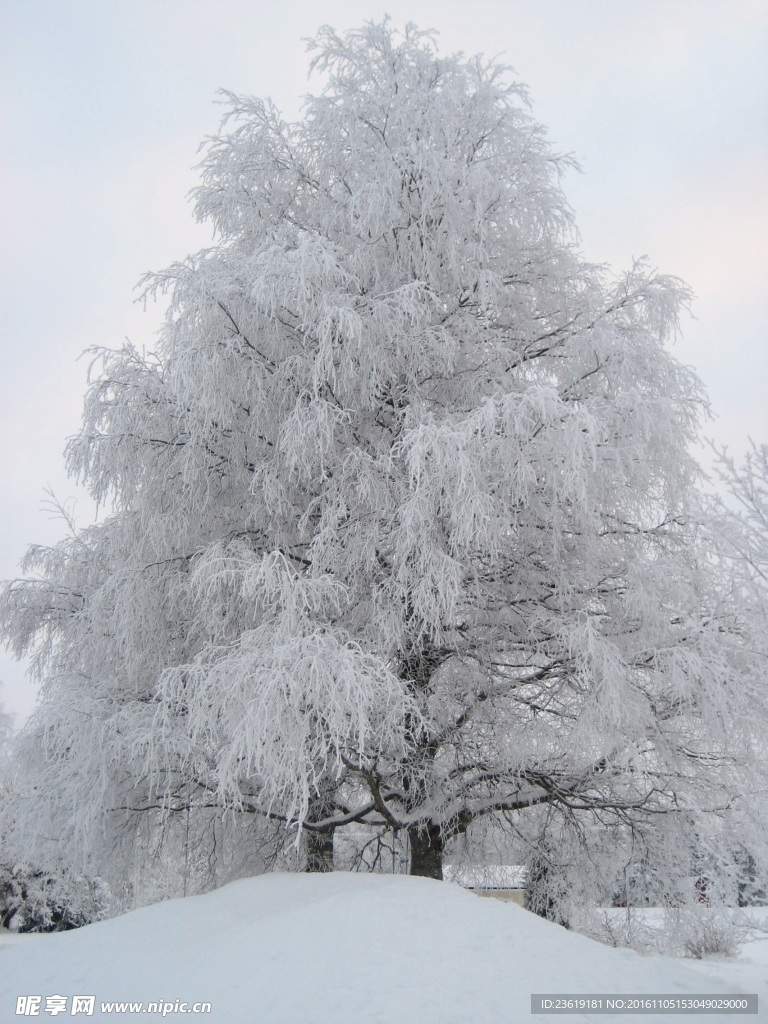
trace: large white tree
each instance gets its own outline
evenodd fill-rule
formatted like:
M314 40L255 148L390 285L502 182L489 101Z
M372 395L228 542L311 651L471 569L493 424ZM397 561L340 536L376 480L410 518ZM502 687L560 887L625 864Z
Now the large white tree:
M525 90L493 62L439 55L431 36L409 26L401 36L383 22L340 37L324 28L314 43L314 67L324 83L297 123L285 123L270 102L232 96L221 133L208 144L195 210L216 232L212 247L146 280L147 291L169 295L168 318L154 354L106 350L88 393L82 429L69 446L69 467L113 513L104 521L26 559L31 576L7 586L3 625L19 654L32 653L44 697L27 730L28 836L55 834L73 849L94 850L139 832L147 815L229 808L313 837L309 854L347 823L408 831L412 872L440 876L444 845L484 815L552 804L564 811L635 817L722 810L744 785L766 701L728 607L696 554L697 533L687 514L697 469L688 453L704 398L697 378L667 351L690 295L682 283L638 263L617 278L584 261L559 178L569 159L557 155L528 111Z

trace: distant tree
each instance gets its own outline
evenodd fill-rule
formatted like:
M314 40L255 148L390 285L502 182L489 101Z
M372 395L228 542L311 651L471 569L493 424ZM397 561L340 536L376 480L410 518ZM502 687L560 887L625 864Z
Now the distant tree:
M9 750L10 741L13 731L13 724L14 716L5 710L5 706L0 702L0 787L5 786L8 768ZM0 789L0 795L4 790Z
M705 510L702 517L711 541L710 551L729 569L725 577L740 591L742 602L764 628L768 623L768 445L752 443L740 465L724 450L715 449L715 474L722 491L705 499ZM766 628L755 630L765 639Z
M9 839L12 822L9 809L12 793L12 766L10 749L13 723L13 717L0 703L0 927L21 932L43 932L67 930L89 922L101 916L107 905L107 891L99 882L77 877L60 866L58 871L45 871L15 863L13 857L13 846Z
M735 609L740 643L752 652L758 666L758 676L764 693L768 684L768 445L752 442L740 464L724 450L715 449L714 475L719 485L718 491L704 496L699 516L704 532L704 544L709 557L718 566L721 595ZM737 864L736 880L740 900L763 900L768 889L768 841L765 836L768 819L768 787L764 785L746 789L732 805L738 820L730 827L731 849ZM768 763L768 729L759 747L764 764Z
M765 693L698 548L699 530L688 514L697 469L689 453L704 398L698 379L666 350L690 295L684 284L638 263L615 280L580 257L573 219L558 182L571 160L556 154L527 110L526 91L495 63L439 56L431 36L409 26L398 36L385 21L341 37L326 27L312 46L324 89L308 99L302 121L286 124L270 102L227 95L228 113L203 162L195 213L215 229L214 246L146 280L147 293L171 296L157 352L105 351L87 396L83 426L68 448L68 467L112 513L105 521L26 557L27 577L6 586L2 627L19 655L30 654L44 694L25 736L27 843L52 834L72 851L103 851L138 834L149 814L163 820L206 808L244 812L311 837L309 858L327 866L334 831L352 823L407 833L412 873L441 877L444 846L488 813L511 816L547 803L568 813L640 818L722 808L747 786L765 713Z
M566 873L559 868L557 855L542 834L539 839L526 866L524 904L527 909L534 913L566 928L570 927L566 907L569 894L566 878Z

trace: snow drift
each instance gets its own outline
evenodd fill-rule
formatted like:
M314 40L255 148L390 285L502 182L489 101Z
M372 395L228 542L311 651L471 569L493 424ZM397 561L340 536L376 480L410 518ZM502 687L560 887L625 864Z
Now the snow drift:
M39 1016L45 1019L45 996L66 996L69 1020L73 995L95 995L94 1020L118 1020L123 1014L102 1012L102 1002L211 1002L211 1013L167 1013L165 1020L196 1020L203 1024L399 1024L412 1020L424 1024L497 1024L550 1018L530 1018L531 993L727 993L734 988L715 966L705 976L680 962L663 958L644 958L631 951L608 948L542 920L515 905L481 899L453 885L412 877L336 873L328 875L272 874L236 882L206 895L164 902L71 932L44 936L0 952L0 1020L15 1020L17 996L37 995L43 998ZM130 1021L158 1021L163 1015L145 1011L124 1013ZM608 1016L568 1015L568 1024L608 1021ZM649 1024L654 1017L621 1016L624 1024L637 1020ZM734 1018L709 1014L706 1020L725 1024Z

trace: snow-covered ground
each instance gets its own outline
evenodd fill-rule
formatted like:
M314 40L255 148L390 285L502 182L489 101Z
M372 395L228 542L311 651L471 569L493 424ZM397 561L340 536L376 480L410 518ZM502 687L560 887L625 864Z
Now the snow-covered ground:
M47 1019L46 997L58 996L67 999L61 1018L72 1019L73 997L95 996L94 1014L78 1013L73 1019L149 1021L163 1019L163 1010L147 1011L150 1001L166 1005L165 1020L197 1020L213 1024L502 1024L555 1019L530 1015L531 993L684 994L759 993L762 1012L749 1020L768 1019L768 932L755 936L738 960L706 963L640 956L629 950L609 948L537 918L514 904L478 898L454 885L410 877L336 873L331 875L273 874L236 882L210 894L165 902L71 932L18 940L0 952L0 1021L16 1020L17 997L40 996L38 1017ZM655 1021L655 1016L573 1014L561 1018L570 1024ZM211 1012L167 1012L177 1001L211 1003ZM714 1015L657 1018L734 1023L734 1015ZM102 1002L144 1003L144 1010L102 1011Z

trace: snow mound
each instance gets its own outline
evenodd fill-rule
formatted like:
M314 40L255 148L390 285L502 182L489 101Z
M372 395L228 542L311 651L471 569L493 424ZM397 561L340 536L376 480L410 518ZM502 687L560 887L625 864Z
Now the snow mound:
M410 877L336 873L328 875L272 874L237 882L205 895L161 903L74 931L41 937L0 951L0 1020L15 1020L17 996L42 996L39 1016L46 1020L45 996L66 996L68 1020L74 995L96 996L92 1020L113 1020L123 1015L101 1011L101 1002L144 1002L145 1012L125 1012L123 1020L156 1022L163 1014L146 1011L147 1003L210 1002L209 1013L167 1012L165 1020L197 1020L204 1024L398 1024L413 1020L423 1024L494 1024L552 1018L530 1018L531 993L726 993L734 988L714 970L706 979L683 963L665 958L643 958L631 951L611 949L544 921L515 905L480 898L451 884ZM569 1014L568 1024L608 1021L608 1016ZM732 1022L733 1016L707 1015L708 1022ZM650 1024L654 1016L616 1018Z

